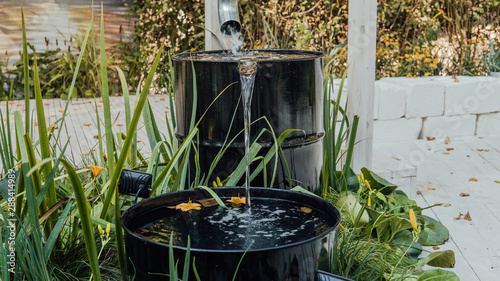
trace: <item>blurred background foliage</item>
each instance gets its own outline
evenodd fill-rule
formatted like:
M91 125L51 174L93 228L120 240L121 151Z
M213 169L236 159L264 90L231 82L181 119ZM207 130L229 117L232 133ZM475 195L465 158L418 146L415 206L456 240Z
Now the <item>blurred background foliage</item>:
M403 76L412 77L434 75L485 75L500 71L500 0L378 0L376 68L376 78ZM240 0L240 17L243 27L243 48L261 48L317 50L325 53L325 62L331 62L328 72L340 77L347 65L348 0ZM131 90L135 89L149 69L159 46L164 45L166 51L160 63L156 78L155 92L171 92L169 69L169 55L187 51L202 51L204 47L204 0L183 1L179 0L135 0L124 4L130 8L130 16L135 22L135 31L131 38L126 38L111 50L108 60L111 66L119 66L128 78ZM49 62L40 65L41 78L46 90L43 95L47 97L58 97L67 95L68 75L74 68L77 45L71 51L61 50L55 53L37 55ZM97 57L89 55L84 58L81 70L87 78L73 95L81 97L99 95L99 69L96 65ZM0 71L0 83L5 86L0 91L0 98L6 99L13 79L15 89L22 89L22 79L16 78L22 68L22 63L16 63L14 69ZM120 94L115 71L108 71L111 90L115 89L114 94Z

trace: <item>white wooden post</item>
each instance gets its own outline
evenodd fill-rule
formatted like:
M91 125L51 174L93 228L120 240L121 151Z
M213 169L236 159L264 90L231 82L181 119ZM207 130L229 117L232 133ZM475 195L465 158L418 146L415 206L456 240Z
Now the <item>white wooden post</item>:
M223 38L220 29L219 17L218 8L218 0L205 0L205 51L214 50L219 50L223 48L218 38Z
M349 18L348 23L348 61L347 84L348 99L347 114L350 121L354 115L358 115L360 119L357 132L356 143L353 154L351 166L356 173L359 173L361 168L364 167L371 169L372 163L373 139L374 94L375 84L375 66L377 14L377 0L350 0L348 14Z

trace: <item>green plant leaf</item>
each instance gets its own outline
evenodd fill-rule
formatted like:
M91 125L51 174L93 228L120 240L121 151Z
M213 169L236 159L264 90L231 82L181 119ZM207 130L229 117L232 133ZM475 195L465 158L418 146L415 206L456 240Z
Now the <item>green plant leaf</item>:
M369 183L372 189L376 189L377 190L385 195L389 195L390 194L397 189L397 185L395 185L374 173L366 168L362 168L361 170L364 177Z
M432 269L426 271L419 277L418 281L460 281L460 280L456 274L450 271L445 270L441 269Z
M370 218L367 211L362 209L364 208L361 205L353 194L349 194L340 198L336 203L336 205L340 210L343 218L347 219L353 224L355 224L356 219L359 215L361 211L362 213L359 222L359 224L363 225L368 223Z
M210 193L210 194L216 201L219 205L225 208L228 208L220 198L211 188L204 186L199 186L196 188L201 188L205 190Z
M423 249L421 245L417 242L413 243L413 236L412 232L408 230L404 230L396 234L395 237L391 242L391 246L396 247L401 247L405 250L408 249L407 256L409 256L415 263L417 260L418 256L422 253ZM411 246L410 250L407 248Z
M297 186L293 188L292 187L291 191L294 191L303 193L314 196L319 197L318 195L300 186Z
M424 246L433 246L442 244L449 239L449 232L447 228L440 222L428 216L423 215L419 217L424 218L424 224L418 242Z
M451 250L448 250L444 251L434 252L423 258L418 262L420 266L426 265L443 268L454 268L455 266L455 255L453 251Z

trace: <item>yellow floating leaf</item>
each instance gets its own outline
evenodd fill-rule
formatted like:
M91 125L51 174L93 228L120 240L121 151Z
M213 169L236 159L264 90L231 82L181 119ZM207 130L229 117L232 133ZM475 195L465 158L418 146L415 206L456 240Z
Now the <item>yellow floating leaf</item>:
M231 202L233 206L234 207L238 207L242 204L246 204L246 198L244 197L231 197L231 199L230 200L226 200L227 202Z
M194 210L201 210L201 204L195 203L192 202L190 198L189 201L186 203L181 203L175 206L175 209L179 209L184 212Z
M90 123L84 123L81 125L86 126L90 126L92 124Z
M469 181L474 182L478 182L478 179L476 178L470 178Z
M307 213L307 214L312 212L312 209L307 207L301 207L300 210L305 213Z
M87 166L90 168L94 177L94 178L98 176L102 171L106 170L107 169L97 166L91 165Z

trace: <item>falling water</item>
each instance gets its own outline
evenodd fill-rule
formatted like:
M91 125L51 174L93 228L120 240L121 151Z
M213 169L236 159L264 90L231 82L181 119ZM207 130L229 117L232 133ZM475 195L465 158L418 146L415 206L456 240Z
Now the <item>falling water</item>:
M231 51L233 55L237 55L243 44L243 40L241 34L242 33L235 28L236 27L230 26L229 29L229 35L224 35L224 48L230 50L232 50Z
M239 64L240 80L241 81L242 97L244 113L244 143L245 147L246 167L245 179L246 195L246 202L247 206L251 206L249 185L250 181L250 167L249 169L250 161L249 157L250 139L251 101L256 73L256 62L251 60L240 60Z

